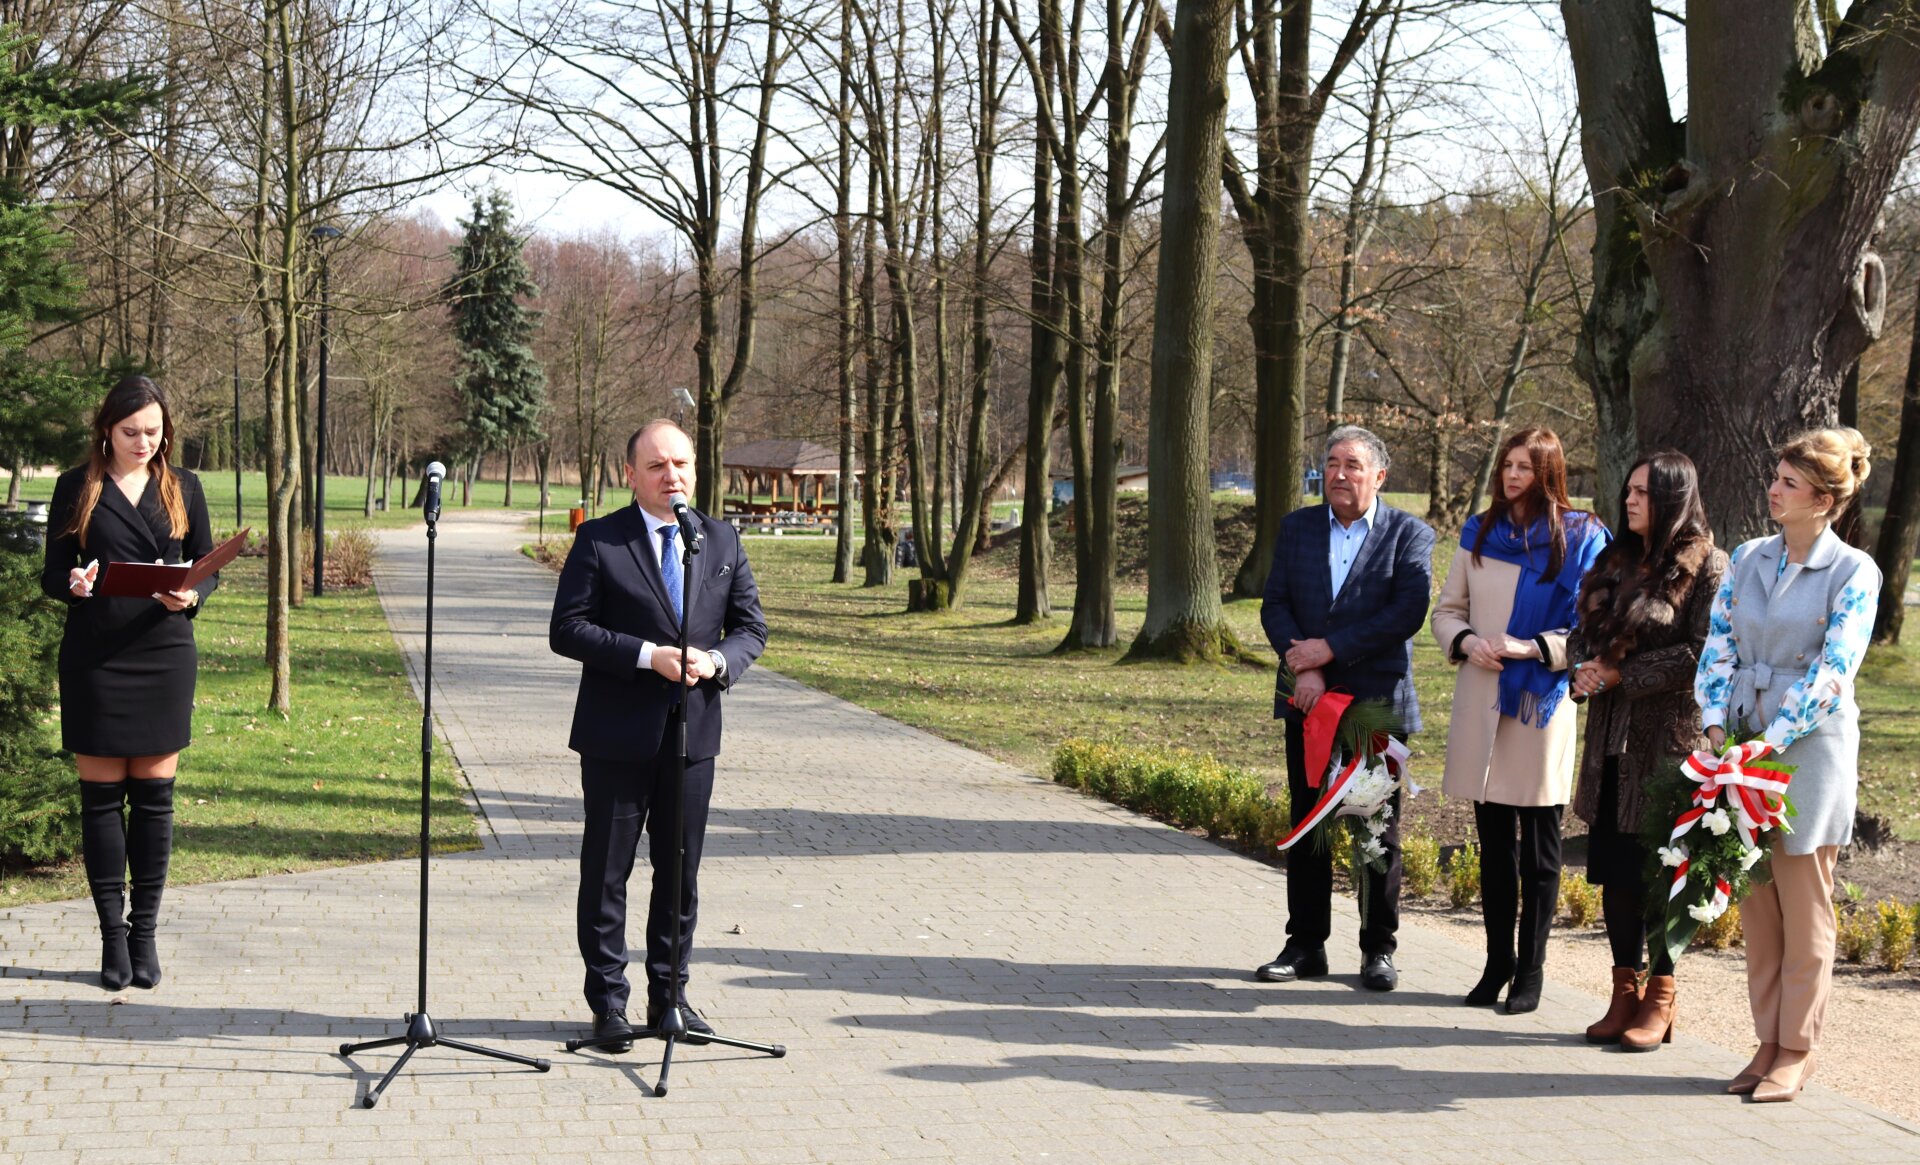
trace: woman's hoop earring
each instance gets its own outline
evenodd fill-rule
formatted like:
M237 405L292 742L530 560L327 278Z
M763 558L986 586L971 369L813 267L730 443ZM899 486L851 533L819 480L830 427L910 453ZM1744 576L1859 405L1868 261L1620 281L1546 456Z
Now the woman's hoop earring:
M103 438L101 442L101 454L104 459L110 459L111 455L108 440Z
M170 444L170 439L163 437L159 447L159 454L164 458Z

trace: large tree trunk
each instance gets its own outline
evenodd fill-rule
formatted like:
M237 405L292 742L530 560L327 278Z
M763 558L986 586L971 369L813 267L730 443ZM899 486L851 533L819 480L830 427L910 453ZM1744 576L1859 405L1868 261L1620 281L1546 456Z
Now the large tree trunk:
M1018 624L1037 622L1052 617L1048 576L1051 562L1050 505L1051 430L1062 369L1061 349L1062 297L1058 294L1054 269L1053 165L1049 145L1037 136L1033 174L1033 224L1030 261L1030 371L1019 577L1014 622Z
M1791 0L1695 3L1686 12L1688 120L1679 126L1668 107L1648 0L1562 0L1583 115L1586 162L1596 200L1595 297L1583 323L1580 368L1589 377L1603 424L1633 419L1641 448L1677 447L1696 460L1717 540L1728 546L1769 529L1763 492L1773 444L1801 427L1831 423L1846 373L1879 332L1885 310L1885 273L1870 247L1878 216L1920 116L1920 40L1911 35L1912 0L1861 0L1823 41L1808 5ZM1602 496L1617 488L1618 465L1603 464ZM1602 446L1617 457L1626 444L1617 435Z
M849 583L854 567L853 510L856 476L856 393L854 383L854 339L857 322L854 298L854 239L851 215L853 153L852 116L853 57L852 0L841 0L840 26L838 147L835 196L837 366L839 396L836 546L832 582Z
M1914 325L1904 385L1898 441L1890 493L1879 533L1875 557L1884 577L1877 613L1874 640L1880 643L1898 643L1902 628L1906 594L1911 576L1916 540L1920 535L1920 297L1917 297Z
M1219 244L1219 187L1228 95L1225 77L1234 15L1231 0L1180 0L1173 37L1161 241L1156 297L1150 404L1148 601L1144 624L1130 651L1129 658L1213 659L1240 652L1222 612L1209 480L1209 418L1214 290Z

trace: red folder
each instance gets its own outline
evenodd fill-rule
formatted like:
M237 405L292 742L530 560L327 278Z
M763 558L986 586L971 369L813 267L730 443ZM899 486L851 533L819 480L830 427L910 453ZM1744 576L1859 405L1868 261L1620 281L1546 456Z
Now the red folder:
M146 597L158 593L193 589L229 563L244 548L250 528L240 531L195 562L169 565L156 563L111 562L103 565L92 592L98 596Z

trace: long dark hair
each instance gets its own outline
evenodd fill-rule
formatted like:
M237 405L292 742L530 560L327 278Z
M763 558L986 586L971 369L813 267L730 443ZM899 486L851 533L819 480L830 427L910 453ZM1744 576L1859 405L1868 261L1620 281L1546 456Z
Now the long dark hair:
M1654 574L1671 561L1674 551L1684 544L1712 536L1700 490L1697 468L1690 458L1676 450L1666 449L1649 454L1634 464L1621 487L1617 511L1622 515L1620 531L1596 568L1606 567L1608 558L1620 566L1637 566L1643 576ZM1624 516L1632 473L1643 467L1647 468L1648 533L1645 538L1627 528Z
M83 546L111 464L111 432L114 425L150 405L158 404L162 413L162 442L149 464L149 472L158 480L160 501L167 514L172 538L184 537L189 526L178 478L168 466L167 457L173 446L174 429L170 411L160 387L144 375L124 376L107 394L96 413L91 429L91 445L80 495L69 523L62 534L75 534Z
M1550 580L1557 577L1564 564L1566 552L1565 514L1574 511L1567 493L1566 463L1562 443L1554 431L1546 427L1532 426L1516 431L1503 443L1495 460L1495 484L1490 491L1490 504L1481 521L1472 551L1474 565L1480 565L1482 549L1490 531L1503 520L1509 520L1517 507L1531 519L1544 516L1550 536L1549 565L1544 578ZM1509 454L1520 447L1527 451L1534 471L1534 481L1529 490L1516 501L1508 499L1499 483L1501 468Z
M1637 647L1642 633L1656 618L1674 618L1697 584L1714 542L1701 496L1696 465L1684 454L1671 450L1661 450L1643 457L1630 469L1618 500L1623 518L1620 531L1583 580L1578 608L1580 629L1594 658L1616 665ZM1644 466L1647 472L1648 533L1643 537L1627 528L1623 516L1633 474Z

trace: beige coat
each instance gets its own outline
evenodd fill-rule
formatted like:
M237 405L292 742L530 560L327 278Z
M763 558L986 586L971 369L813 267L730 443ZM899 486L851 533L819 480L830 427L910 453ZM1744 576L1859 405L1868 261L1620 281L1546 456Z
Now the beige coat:
M1577 705L1564 698L1544 729L1499 714L1497 673L1466 663L1453 650L1464 634L1504 635L1521 572L1518 566L1484 556L1478 566L1464 547L1456 554L1430 622L1443 655L1458 667L1449 729L1442 792L1448 796L1515 806L1565 805L1570 800L1577 757L1576 736ZM1566 628L1538 635L1549 668L1564 670L1569 666Z

